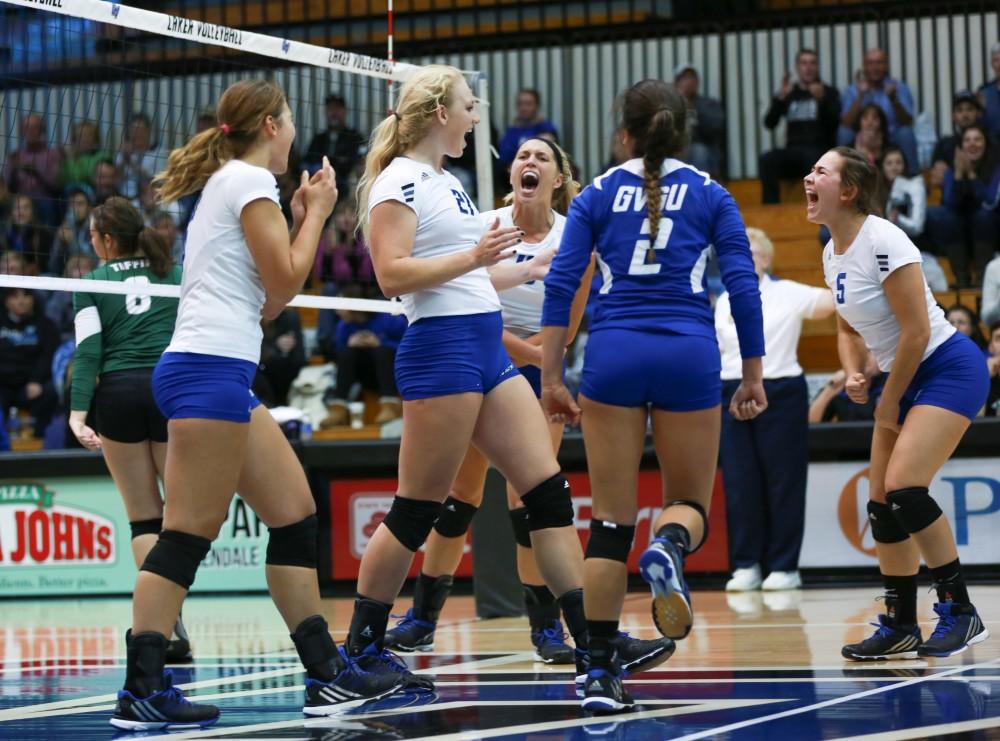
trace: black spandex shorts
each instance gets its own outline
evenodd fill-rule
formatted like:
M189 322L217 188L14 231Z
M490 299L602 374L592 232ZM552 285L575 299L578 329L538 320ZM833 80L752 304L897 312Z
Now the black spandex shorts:
M95 392L95 401L97 428L99 434L115 442L136 443L148 441L167 442L167 421L157 406L152 393L152 380L153 368L118 370L102 374Z

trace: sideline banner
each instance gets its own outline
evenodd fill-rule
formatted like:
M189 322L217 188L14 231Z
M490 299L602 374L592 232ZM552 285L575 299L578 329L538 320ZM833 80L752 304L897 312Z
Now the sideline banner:
M0 480L0 596L19 596L102 594L132 594L136 574L131 548L131 534L123 503L110 477L74 477L31 480ZM192 592L266 590L264 563L266 553L267 529L241 499L235 497L218 538L200 568Z
M818 463L809 465L805 532L801 561L803 567L831 567L876 566L875 549L867 517L867 506L869 487L867 462ZM948 461L932 482L930 492L952 524L961 561L968 564L1000 564L1000 538L995 537L1000 530L1000 462L995 458L961 458Z
M396 479L379 479L329 480L331 544L331 575L334 580L353 580L357 578L361 558L371 537L391 506L396 489ZM686 570L694 572L725 572L728 568L728 551L724 500L722 494L721 476L717 476L713 494L708 543L686 561ZM652 538L652 524L662 510L661 482L658 471L640 471L638 493L638 513L636 535L628 563L629 573L638 573L638 558ZM584 545L589 536L591 509L589 479L585 473L566 473L573 495L575 525ZM471 548L467 545L456 575L461 577L472 576ZM512 528L508 519L496 523L484 522L478 518L473 520L472 531L479 527ZM417 576L422 561L422 549L415 559L408 576ZM512 549L514 545L512 529L510 537Z

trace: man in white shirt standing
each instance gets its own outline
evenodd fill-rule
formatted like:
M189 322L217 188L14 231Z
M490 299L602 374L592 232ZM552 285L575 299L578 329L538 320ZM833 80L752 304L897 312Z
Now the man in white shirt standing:
M834 301L831 291L786 280L776 280L767 274L773 260L774 246L761 229L746 229L760 285L766 353L763 364L764 385L769 403L768 409L752 421L741 421L723 413L720 457L722 462L733 576L726 585L727 591L799 589L798 560L803 536L808 455L807 441L809 400L806 382L796 353L803 320L825 318L834 312ZM723 409L739 385L741 377L741 360L735 325L731 315L728 294L721 295L715 307L715 325L722 355ZM770 572L762 582L763 570Z

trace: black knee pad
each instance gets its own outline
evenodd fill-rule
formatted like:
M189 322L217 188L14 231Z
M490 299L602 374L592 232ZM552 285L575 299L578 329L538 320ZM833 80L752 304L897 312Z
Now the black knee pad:
M318 520L315 513L296 523L278 528L269 528L269 537L266 554L266 564L271 565L292 566L315 569L318 562Z
M912 487L887 492L886 500L900 526L907 532L912 534L922 530L937 520L942 514L942 510L930 495L927 487Z
M156 518L152 519L137 521L130 521L131 538L134 539L143 535L155 534L159 534L162 529L163 518Z
M909 538L909 534L904 530L893 513L889 505L869 500L867 509L871 532L875 541L880 543L889 544L901 542Z
M574 514L568 481L559 473L544 481L521 497L523 503L528 512L529 517L528 522L529 530L533 532L542 529L572 526L574 522Z
M513 527L515 539L518 545L527 548L531 548L532 546L530 535L529 518L527 507L519 507L509 511L510 519Z
M149 571L177 584L185 589L189 589L194 580L198 567L209 551L211 544L209 539L179 531L162 530L156 543L150 551L140 570Z
M444 537L451 538L463 536L467 533L472 520L479 508L456 498L449 496L441 506L440 513L434 525L435 530Z
M586 549L585 557L606 559L626 563L632 546L635 532L635 526L622 525L597 519L591 519L591 533Z
M687 555L693 554L698 551L707 541L709 533L709 522L706 510L702 505L695 501L689 500L675 500L670 502L665 506L668 508L674 506L686 506L696 511L701 517L703 524L703 533L701 541L696 545L692 545Z
M441 504L437 502L404 498L396 495L390 509L382 522L405 548L415 552L424 544L441 510Z

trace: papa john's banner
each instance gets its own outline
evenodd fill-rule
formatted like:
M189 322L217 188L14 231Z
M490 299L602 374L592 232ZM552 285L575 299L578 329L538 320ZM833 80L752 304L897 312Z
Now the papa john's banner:
M333 580L357 580L361 558L372 536L391 506L396 488L396 479L329 480L332 575ZM721 474L716 479L710 516L708 540L704 546L686 560L686 571L723 572L728 569L728 553L725 505L722 493ZM638 573L638 559L652 538L652 526L662 509L663 496L659 471L644 470L639 472L637 528L627 567L631 573ZM584 473L565 473L571 487L575 525L584 546L589 536L591 513L591 499L588 475ZM511 529L511 547L514 547L512 526L507 518L498 523L485 522L478 516L472 523L473 534L476 527L498 527ZM473 575L468 541L456 575L462 577ZM422 559L422 549L418 553L408 575L412 577L418 575Z
M809 465L806 510L806 524L800 564L804 567L876 566L877 562L867 514L867 502L869 498L869 471L866 463L818 463ZM995 537L1000 530L1000 460L993 458L963 458L948 461L931 483L930 492L952 524L961 561L972 564L1000 564L1000 538Z
M0 480L0 596L76 595L87 594L131 594L136 577L129 524L121 498L110 477L78 477L35 480ZM254 591L266 589L264 566L268 530L238 496L234 498L219 536L201 565L192 591Z

